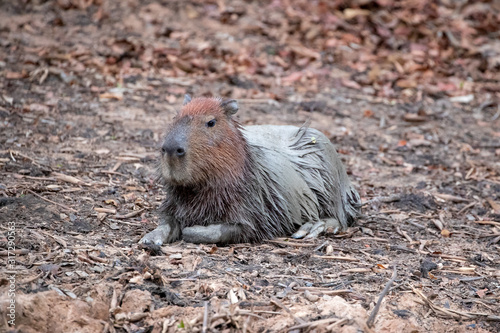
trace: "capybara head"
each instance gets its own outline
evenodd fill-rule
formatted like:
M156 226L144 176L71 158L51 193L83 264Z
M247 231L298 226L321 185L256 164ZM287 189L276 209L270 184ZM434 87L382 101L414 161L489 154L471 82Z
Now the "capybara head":
M168 183L174 185L189 186L219 184L231 183L242 176L247 154L246 143L240 129L240 125L232 117L238 110L238 103L234 100L223 101L218 98L193 98L186 94L183 106L168 129L161 150L161 161L160 168L163 179Z

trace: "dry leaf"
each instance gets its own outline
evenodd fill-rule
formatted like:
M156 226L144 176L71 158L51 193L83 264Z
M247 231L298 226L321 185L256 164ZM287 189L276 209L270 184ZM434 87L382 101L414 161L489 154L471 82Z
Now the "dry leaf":
M449 237L451 236L451 232L449 230L445 229L444 229L442 230L441 231L441 235L444 237Z
M494 201L490 198L486 198L487 202L489 203L493 210L496 214L500 214L500 204L498 202Z
M425 116L420 115L411 113L408 113L403 116L403 119L408 122L413 122L417 123L419 122L423 122L427 121L427 117Z
M363 117L368 118L372 117L374 114L374 112L372 110L368 109L363 112Z
M370 15L371 12L368 10L360 9L346 8L343 12L344 18L347 20L349 20L355 17L360 16L366 16Z
M486 288L482 289L476 290L476 293L480 298L484 298L486 294L486 293L488 290L489 289Z
M118 207L118 204L116 200L112 199L108 199L104 201L106 204L110 204L116 207Z
M443 231L444 227L441 221L436 219L432 219L432 221L437 228L441 231Z

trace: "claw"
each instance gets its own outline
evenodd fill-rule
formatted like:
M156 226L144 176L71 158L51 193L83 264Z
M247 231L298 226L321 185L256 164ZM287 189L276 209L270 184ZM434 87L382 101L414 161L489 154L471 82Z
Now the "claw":
M291 237L297 239L304 238L309 232L313 226L313 224L309 222L304 224L299 228L299 230L294 233Z
M318 221L314 223L308 222L301 226L298 231L295 232L291 237L296 239L300 238L307 239L316 238L328 228L332 228L335 235L343 229L337 219L333 218L328 218L321 221Z
M307 239L316 238L325 230L325 222L321 221L318 222L314 224L309 232L310 233L303 238Z

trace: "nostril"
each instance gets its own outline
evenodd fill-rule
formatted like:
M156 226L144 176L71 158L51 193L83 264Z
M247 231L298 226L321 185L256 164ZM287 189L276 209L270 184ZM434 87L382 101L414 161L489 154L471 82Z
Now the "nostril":
M176 155L179 157L184 156L185 154L185 150L182 148L178 148L176 151Z

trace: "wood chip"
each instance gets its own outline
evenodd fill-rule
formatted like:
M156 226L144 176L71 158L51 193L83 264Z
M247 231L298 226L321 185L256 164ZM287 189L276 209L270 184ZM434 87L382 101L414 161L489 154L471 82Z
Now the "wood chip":
M470 202L471 200L466 199L456 196L447 194L437 193L432 194L438 199L445 200L443 201L448 201L460 203Z
M425 116L422 116L417 114L409 113L405 114L403 117L404 121L416 123L423 122L427 121L429 119Z
M52 172L52 174L51 175L55 177L57 179L61 181L70 183L78 185L86 185L83 181L75 177L63 174L62 173Z
M99 213L105 213L112 214L116 214L116 209L112 208L105 208L99 207L95 207L94 210Z

